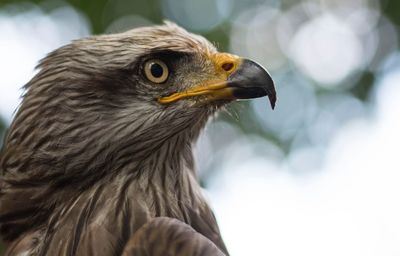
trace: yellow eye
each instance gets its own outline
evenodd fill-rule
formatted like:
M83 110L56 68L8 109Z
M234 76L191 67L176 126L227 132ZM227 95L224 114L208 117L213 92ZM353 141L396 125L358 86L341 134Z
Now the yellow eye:
M163 61L154 59L146 62L144 68L145 74L147 78L148 79L152 82L157 83L162 83L166 81L169 75L169 71L167 66Z

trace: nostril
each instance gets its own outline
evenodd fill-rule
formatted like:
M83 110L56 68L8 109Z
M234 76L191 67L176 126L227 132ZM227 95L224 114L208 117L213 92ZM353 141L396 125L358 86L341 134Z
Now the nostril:
M226 72L227 70L227 72L232 70L234 66L235 65L231 62L227 62L223 64L222 63L222 67Z

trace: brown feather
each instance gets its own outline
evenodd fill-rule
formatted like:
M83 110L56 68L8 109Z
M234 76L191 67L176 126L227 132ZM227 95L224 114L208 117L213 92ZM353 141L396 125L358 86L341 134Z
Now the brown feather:
M202 37L194 35L171 23L165 25L136 29L120 34L91 37L73 42L51 53L39 64L40 72L27 84L23 101L8 132L1 157L0 210L0 233L10 245L6 255L88 255L129 255L132 240L134 251L139 242L145 240L145 235L136 235L142 227L155 239L171 239L166 236L170 231L178 238L190 233L194 240L175 244L187 249L221 254L220 250L227 254L214 215L203 196L195 175L192 146L207 121L217 108L213 107L190 108L182 102L168 109L155 103L154 97L167 90L174 90L174 85L162 88L151 86L142 79L137 69L142 58L165 51L183 54L176 65L180 67L181 73L177 74L175 84L187 86L205 77L212 68L203 56L216 51L214 47ZM144 247L148 248L155 242L150 239ZM162 227L159 231L149 229L158 225ZM178 220L161 219L162 216ZM171 252L180 248L170 248Z

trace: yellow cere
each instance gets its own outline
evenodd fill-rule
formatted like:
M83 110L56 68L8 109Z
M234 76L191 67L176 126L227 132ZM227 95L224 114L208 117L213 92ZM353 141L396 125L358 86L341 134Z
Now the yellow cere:
M192 88L185 91L181 92L174 93L168 96L162 97L158 99L158 102L162 104L166 104L178 101L178 100L190 97L205 95L209 96L213 99L217 99L222 97L226 98L230 96L231 92L230 88L227 87L227 79L231 73L233 73L241 63L241 58L235 55L226 53L216 53L208 56L215 65L217 75L216 79L208 80Z

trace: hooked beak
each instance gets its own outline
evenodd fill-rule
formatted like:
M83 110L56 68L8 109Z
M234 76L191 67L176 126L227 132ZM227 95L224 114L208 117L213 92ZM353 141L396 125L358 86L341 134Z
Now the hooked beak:
M276 100L276 93L273 80L266 70L260 65L248 59L240 59L235 70L234 70L228 75L226 80L216 80L208 81L183 92L178 92L168 96L159 98L158 101L162 104L167 104L186 98L200 96L205 96L209 101L222 100L249 99L268 96L272 109L274 109Z

